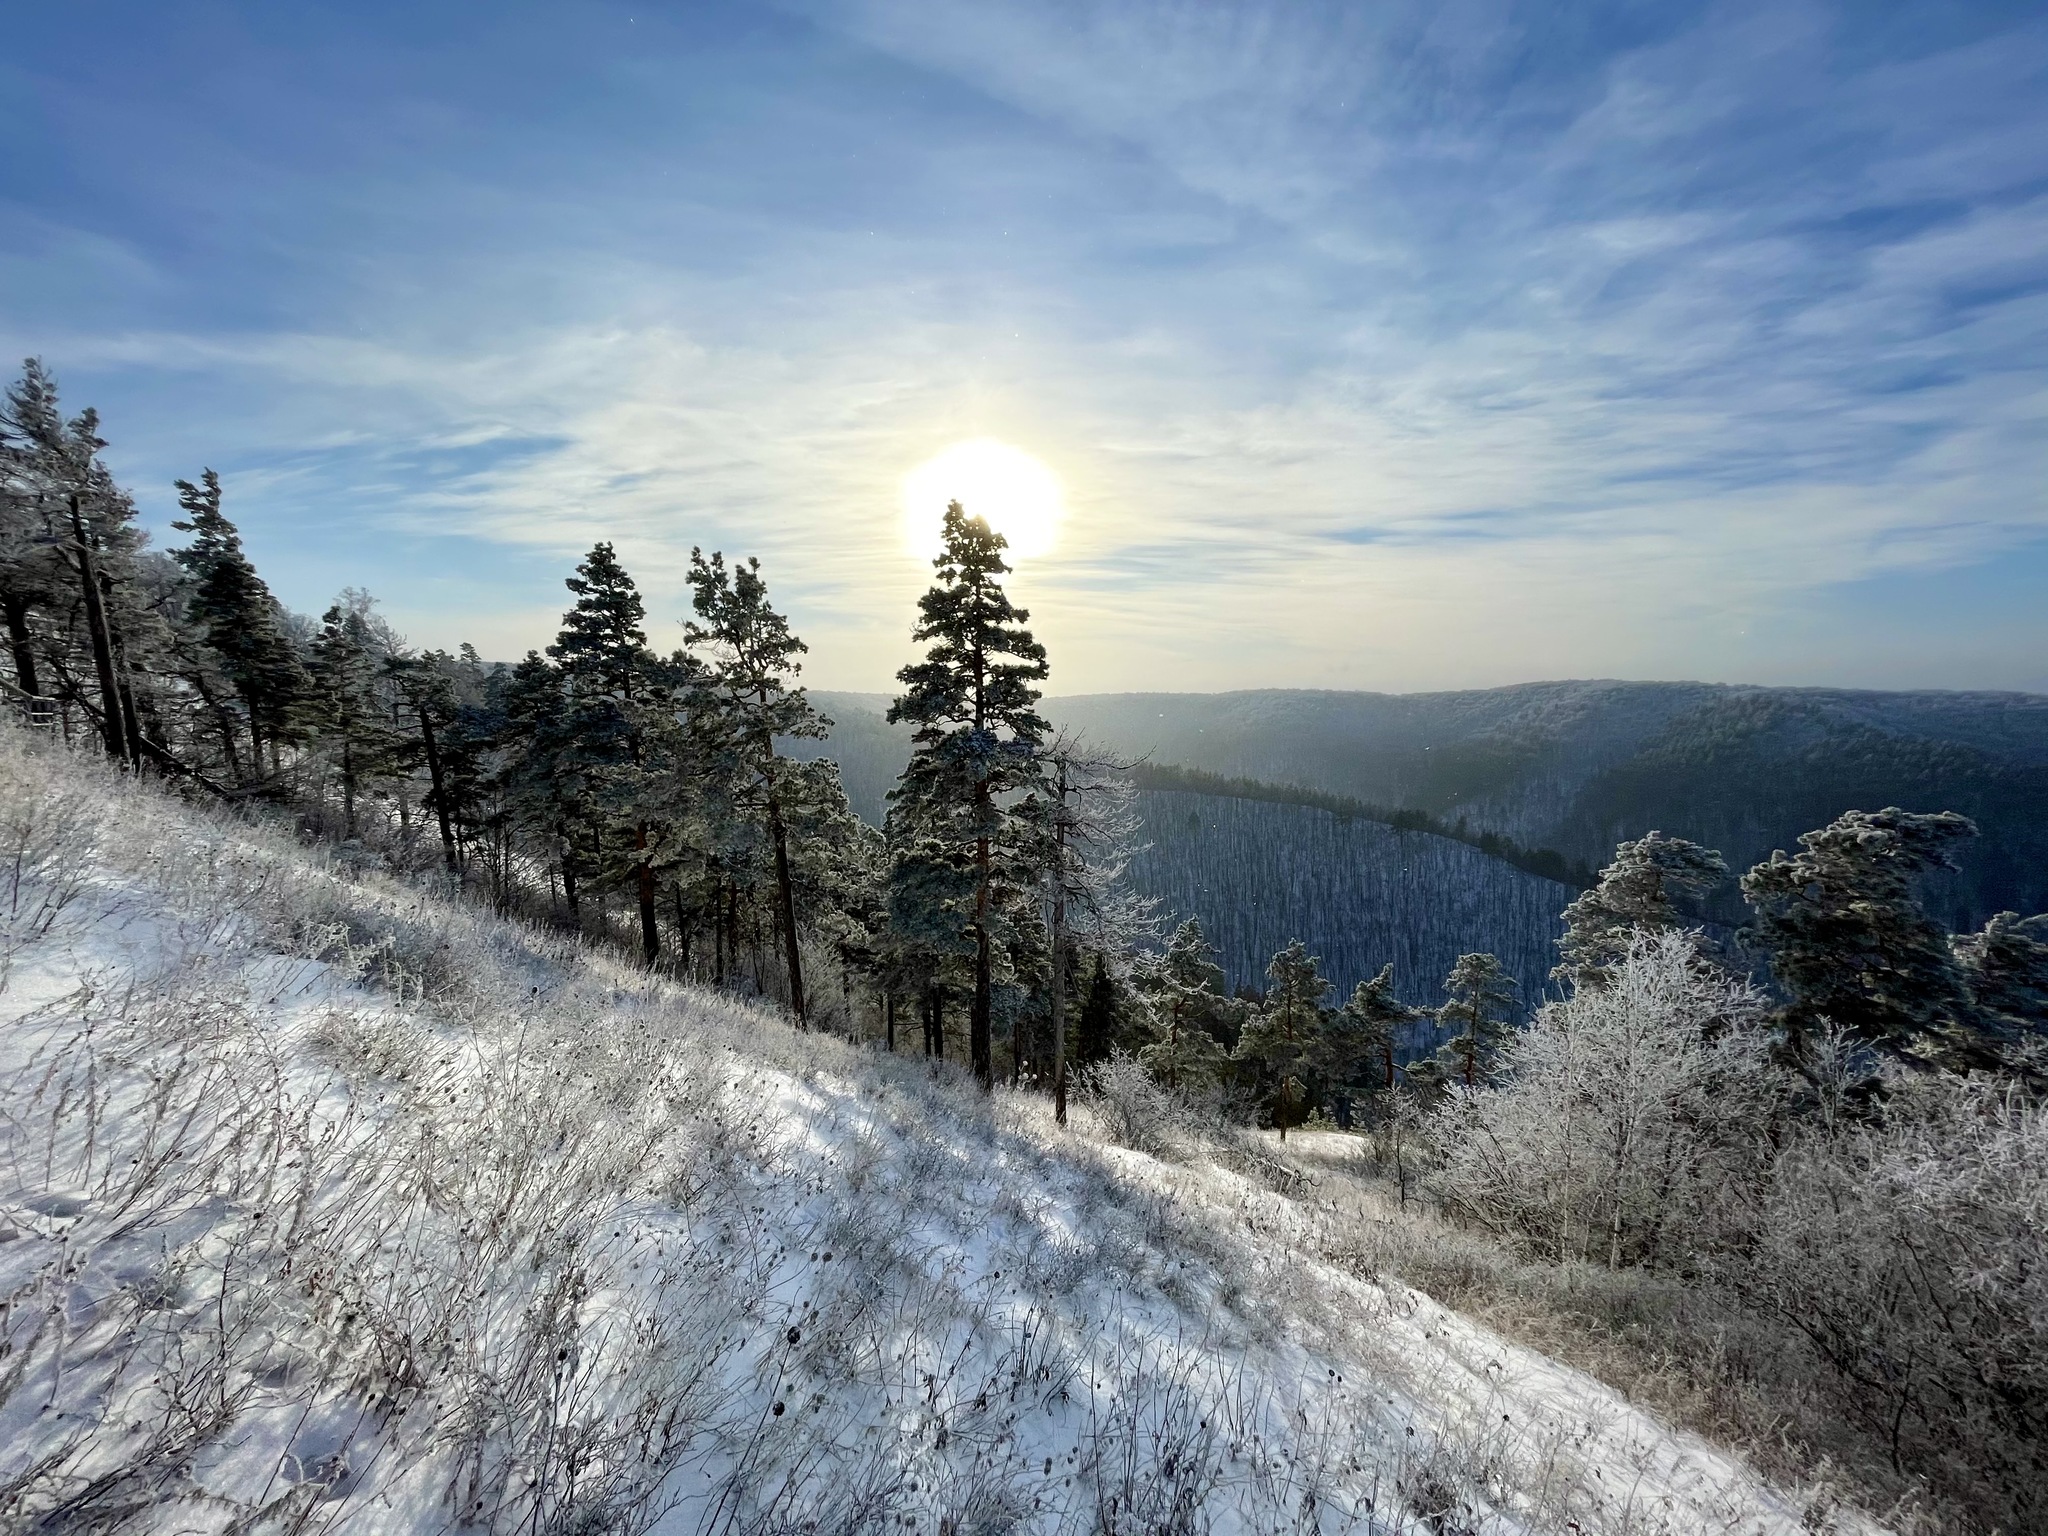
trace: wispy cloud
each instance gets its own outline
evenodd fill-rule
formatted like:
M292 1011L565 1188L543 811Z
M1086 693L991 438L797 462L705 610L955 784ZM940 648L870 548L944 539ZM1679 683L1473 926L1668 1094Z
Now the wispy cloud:
M947 440L986 433L1026 445L1057 466L1075 509L1061 552L1020 575L1066 686L1439 685L1565 672L2048 685L2048 664L1972 639L1970 612L1928 609L1909 677L1882 615L1829 595L1915 572L1967 610L1968 572L2048 551L2048 28L1907 6L1879 26L1837 7L1760 5L1565 15L1550 7L811 0L776 11L705 12L693 29L599 11L549 76L545 27L507 20L432 88L454 45L420 37L366 89L385 126L337 172L333 95L230 105L294 127L287 150L236 143L271 201L227 204L249 247L206 271L148 207L101 218L25 187L0 218L0 266L30 299L0 303L0 338L45 353L103 402L136 478L154 484L209 458L283 564L392 589L395 617L434 641L490 632L501 649L543 639L555 568L606 536L671 606L692 543L758 552L811 639L821 681L878 687L900 661L920 571L895 534L897 480ZM172 188L212 186L226 152L200 142L164 172ZM292 45L270 41L265 66L297 69ZM439 548L437 587L420 585L419 555Z

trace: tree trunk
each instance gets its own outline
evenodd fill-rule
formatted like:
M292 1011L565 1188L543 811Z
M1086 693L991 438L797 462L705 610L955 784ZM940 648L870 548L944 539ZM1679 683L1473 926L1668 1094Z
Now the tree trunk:
M41 697L34 657L32 638L27 623L29 599L10 594L0 597L0 614L4 614L9 646L19 688L30 697Z
M203 674L193 677L194 688L214 719L231 779L238 784L244 780L240 764L236 728L231 711L223 700L216 698L204 680Z
M807 1027L800 947L795 918L792 877L787 849L786 831L776 795L771 791L767 798L767 810L774 851L777 886L778 916L783 936L791 1008L800 1029Z
M970 1060L975 1077L984 1092L993 1092L992 1042L992 948L987 923L990 894L990 858L988 841L985 837L977 840L977 860L978 874L975 913L975 974L970 1016Z
M896 1046L897 1001L894 991L886 991L884 1002L884 1013L886 1048L890 1054L895 1054Z
M1052 975L1051 1024L1053 1039L1053 1070L1056 1125L1065 1126L1068 1118L1065 1009L1066 995L1066 912L1065 867L1066 833L1065 801L1067 792L1066 762L1064 756L1060 760L1055 812L1056 849L1052 914Z
M126 657L125 642L119 630L114 629L112 635L117 672L117 692L122 724L130 760L140 765L145 753L144 734L132 683L133 673Z
M106 620L110 650L115 669L117 702L119 706L126 753L129 760L139 766L144 754L142 730L133 692L131 669L126 655L124 635L113 619L106 603L112 592L113 584L103 571L98 575L103 611L109 615Z
M86 533L78 495L69 496L69 509L75 540L74 549L94 664L101 700L101 728L106 751L118 760L129 761L106 617L90 545Z
M248 714L248 725L251 742L251 783L260 784L265 774L265 752L256 697L245 690L242 695Z
M456 841L453 833L441 759L429 712L423 705L417 709L440 835L443 845L446 870L452 875L459 873L459 859ZM572 893L569 903L573 912L576 903Z
M344 806L344 829L346 838L353 839L357 836L356 819L356 789L352 740L344 733L342 764L342 782Z
M714 884L713 899L714 946L714 985L722 989L726 986L727 972L727 938L725 916L725 882L721 875Z
M684 977L688 978L691 958L691 927L684 899L680 876L672 887L677 933L676 947L679 967Z
M635 847L643 856L637 867L636 880L644 964L651 969L656 963L660 950L656 901L656 883L650 861L645 856L649 846L648 828L644 822L636 826Z

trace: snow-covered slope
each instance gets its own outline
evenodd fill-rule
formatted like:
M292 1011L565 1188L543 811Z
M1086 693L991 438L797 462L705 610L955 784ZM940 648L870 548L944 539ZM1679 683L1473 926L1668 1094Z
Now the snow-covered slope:
M1499 1340L1352 1260L1340 1217L1276 1161L1162 1163L1053 1126L1042 1102L1000 1092L991 1101L921 1063L793 1031L770 1016L335 862L278 832L211 817L0 732L0 1127L0 1527L54 1531L1463 1531L1796 1532L1803 1511L1727 1456L1664 1428L1591 1381Z

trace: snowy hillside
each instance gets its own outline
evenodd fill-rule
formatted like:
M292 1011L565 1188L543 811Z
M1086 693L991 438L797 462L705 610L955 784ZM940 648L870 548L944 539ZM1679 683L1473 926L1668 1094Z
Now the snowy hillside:
M10 1530L171 1532L1422 1531L1793 1532L1830 1526L1723 1454L1665 1429L1600 1386L1451 1315L1364 1260L1388 1215L1244 1142L1162 1162L1053 1125L1041 1099L976 1093L920 1062L793 1030L775 1018L332 860L280 832L205 815L98 769L30 751L0 732L0 866L11 872L0 966L0 1295L0 1523Z
M1128 876L1135 890L1158 897L1175 916L1198 916L1232 984L1262 985L1267 961L1293 938L1303 939L1342 995L1391 961L1399 994L1413 1003L1435 1005L1441 983L1460 953L1493 952L1518 980L1524 1000L1539 999L1555 959L1560 914L1576 890L1525 872L1455 840L1308 807L1177 792L1149 791L1138 796L1147 847L1134 860Z

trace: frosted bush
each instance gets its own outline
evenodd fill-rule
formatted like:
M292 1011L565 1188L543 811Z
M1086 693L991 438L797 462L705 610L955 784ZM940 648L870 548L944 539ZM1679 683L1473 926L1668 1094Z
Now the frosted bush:
M1437 1189L1451 1208L1549 1257L1654 1263L1692 1253L1716 1226L1731 1198L1756 1187L1767 1171L1768 1134L1788 1087L1771 1062L1761 994L1701 961L1688 933L1637 934L1603 986L1542 1008L1530 1028L1502 1053L1499 1091L1457 1091L1433 1119L1429 1132L1441 1158Z
M1804 1337L1841 1378L1843 1409L1886 1442L1895 1465L1923 1471L1950 1496L1971 1502L2009 1530L2040 1530L2048 1519L2048 1217L2048 1115L2016 1087L1940 1074L1896 1079L1879 1118L1832 1135L1819 1131L1795 1142L1776 1167L1746 1244L1719 1265L1726 1284L1752 1308L1779 1318Z
M1171 1156L1183 1145L1189 1129L1191 1110L1184 1097L1160 1084L1140 1062L1120 1051L1080 1075L1082 1098L1092 1107L1105 1134L1114 1144L1155 1156Z

